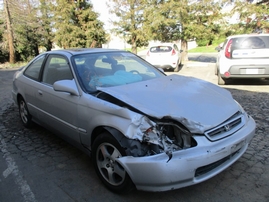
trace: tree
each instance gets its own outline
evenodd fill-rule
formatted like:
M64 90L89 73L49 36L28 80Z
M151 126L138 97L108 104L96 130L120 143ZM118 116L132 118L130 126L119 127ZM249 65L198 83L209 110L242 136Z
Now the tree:
M9 49L12 48L11 44L12 45L11 41L13 42L13 51L9 51L9 57L15 60L28 60L39 53L38 47L39 49L40 35L38 29L39 25L37 15L38 17L38 11L37 9L39 1L37 0L5 0L5 4L8 8L9 18L6 14L6 28L7 32L3 35L4 37L4 41L8 41L8 45ZM13 39L10 38L13 37Z
M187 0L150 0L144 11L144 15L147 20L145 26L150 29L151 35L153 40L159 40L164 42L181 41L181 48L183 51L183 61L188 59L187 55L188 45L188 40L193 39L199 39L206 40L208 44L214 39L219 31L219 27L216 23L220 18L221 16L219 3L209 0L198 1L191 3Z
M55 31L55 41L59 46L64 48L79 47L101 47L102 43L106 43L106 36L105 32L103 28L103 23L97 19L98 15L95 11L94 13L92 4L85 0L56 0L56 4L54 7L55 11L54 16L56 33Z
M53 47L54 32L53 31L53 18L52 5L50 1L46 0L40 0L40 4L39 9L41 14L38 18L38 19L40 26L39 25L39 30L41 37L41 41L40 45L44 46L46 49L46 51L50 51Z
M6 18L7 34L8 38L9 54L9 62L13 64L14 63L16 62L15 55L14 41L13 30L12 23L11 19L10 10L9 4L7 0L4 0L4 3Z
M231 13L232 15L236 13L238 13L240 22L236 25L236 33L250 33L254 32L259 33L264 32L268 32L269 28L269 12L268 8L269 2L268 0L263 0L256 2L258 3L251 1L247 0L245 1L236 1L234 5L234 7Z
M30 60L31 59L39 54L39 47L41 35L39 31L39 29L40 25L37 17L39 12L38 8L39 2L38 0L20 0L16 1L13 1L13 5L12 12L13 12L14 24L16 24L15 32L16 32L15 36L16 42L16 50L18 54L19 59L26 61Z
M137 53L137 48L143 46L148 45L148 36L144 29L143 28L143 24L145 20L144 15L143 17L143 12L146 0L110 0L111 4L110 5L110 13L115 15L116 18L112 21L113 25L115 26L114 31L118 34L123 34L127 39L127 43L131 44L133 53Z
M1 13L0 16L0 43L2 43L3 39L4 27L3 26L4 22L1 17Z
M9 60L9 57L8 52L5 48L4 37L5 23L3 19L4 19L4 15L0 9L0 63L3 63Z

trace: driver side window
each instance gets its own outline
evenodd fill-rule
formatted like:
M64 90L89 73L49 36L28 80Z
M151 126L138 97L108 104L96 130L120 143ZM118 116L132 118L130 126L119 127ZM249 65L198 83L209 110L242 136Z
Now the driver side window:
M42 79L42 82L52 85L53 85L54 82L61 80L72 80L73 78L73 76L70 68L67 61L63 56L55 55L50 55L45 65L44 71Z

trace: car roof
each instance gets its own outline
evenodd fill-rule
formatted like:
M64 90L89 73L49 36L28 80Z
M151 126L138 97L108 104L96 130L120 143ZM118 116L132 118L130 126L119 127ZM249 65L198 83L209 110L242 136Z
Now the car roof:
M253 37L257 36L255 37L260 36L269 36L269 34L260 34L255 33L251 34L247 34L233 35L226 38L228 39L232 38L247 37Z
M127 51L116 49L112 49L96 48L72 48L70 49L64 49L54 50L46 52L47 53L53 54L54 53L68 54L75 55L90 53L94 53L111 52L125 52Z

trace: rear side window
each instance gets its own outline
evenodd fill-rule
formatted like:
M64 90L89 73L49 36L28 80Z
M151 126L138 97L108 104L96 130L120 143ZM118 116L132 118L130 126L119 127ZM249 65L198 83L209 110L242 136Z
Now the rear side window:
M46 55L42 55L40 56L28 66L24 74L26 76L32 79L37 80L39 79L40 74L42 65Z
M163 52L170 52L172 49L172 47L168 46L155 46L150 48L150 52L154 53Z
M233 50L237 49L268 49L269 47L269 36L252 36L250 37L240 37L232 39L232 48Z

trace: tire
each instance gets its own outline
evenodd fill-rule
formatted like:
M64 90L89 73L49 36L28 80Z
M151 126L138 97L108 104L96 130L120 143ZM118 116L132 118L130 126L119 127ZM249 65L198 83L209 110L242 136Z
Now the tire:
M220 73L218 73L218 84L221 85L225 85L225 81L220 75Z
M26 128L30 128L32 126L33 122L32 123L32 118L31 114L30 114L27 106L26 103L23 98L19 98L18 102L19 108L19 112L20 118L23 124Z
M215 67L215 75L218 75L218 69L216 64Z
M181 66L181 62L178 62L177 66L175 67L174 72L179 72L180 66Z
M107 132L104 132L97 136L97 137L93 143L92 148L92 158L94 167L96 172L98 176L107 188L112 191L119 194L127 193L134 189L134 185L132 181L127 173L121 165L115 161L115 159L126 155L124 150L115 138Z

